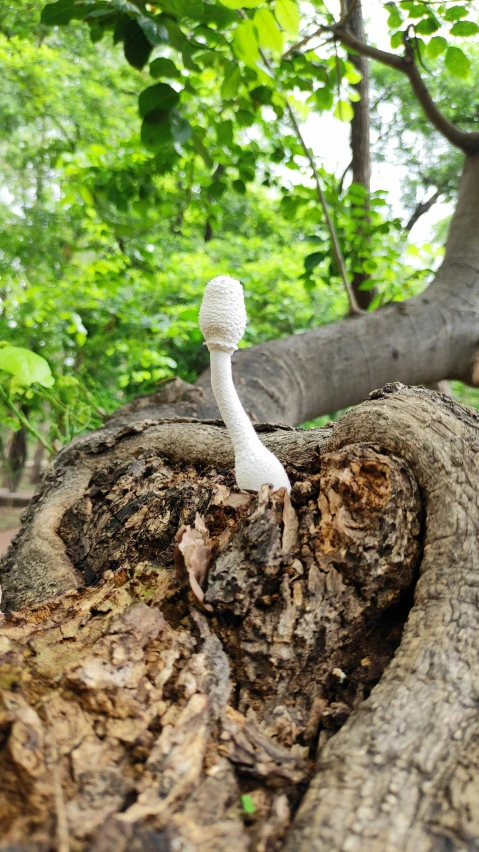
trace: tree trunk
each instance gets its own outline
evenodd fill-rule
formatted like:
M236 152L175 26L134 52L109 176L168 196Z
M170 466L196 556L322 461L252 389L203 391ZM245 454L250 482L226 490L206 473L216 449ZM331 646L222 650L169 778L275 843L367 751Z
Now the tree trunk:
M293 484L291 499L265 486L258 495L240 493L234 485L231 445L220 422L138 420L134 428L115 425L77 440L60 453L30 508L20 533L2 563L2 584L8 613L0 625L1 672L0 821L3 849L13 852L58 849L128 852L153 849L204 850L402 850L470 849L478 847L476 748L479 619L475 575L479 567L479 416L432 391L386 385L335 424L318 431L258 426L262 438L283 460ZM207 572L206 597L197 587Z
M360 96L360 100L353 104L353 117L351 123L351 136L350 140L352 156L352 176L353 182L363 186L366 191L365 207L369 211L369 201L371 177L370 132L370 82L369 61L367 57L352 53L347 55L350 61L362 75L362 79L354 87ZM366 41L361 0L348 0L346 6L349 13L348 28L356 38L362 42ZM353 278L352 285L360 308L367 309L376 294L375 289L367 290L359 289L371 277L365 272L355 272Z
M38 441L37 442L35 448L32 467L30 475L30 483L36 485L41 481L42 475L42 464L45 452L45 446Z
M27 440L25 427L22 425L17 431L13 432L8 448L7 455L5 461L4 486L8 488L10 491L15 492L19 486L24 470L27 457Z

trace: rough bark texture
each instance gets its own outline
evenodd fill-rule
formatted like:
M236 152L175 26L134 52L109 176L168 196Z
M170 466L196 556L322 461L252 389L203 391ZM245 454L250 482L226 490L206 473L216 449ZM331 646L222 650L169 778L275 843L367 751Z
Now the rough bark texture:
M324 431L260 428L262 439L279 454L293 482L291 498L263 487L259 495L240 494L233 483L231 449L223 427L216 422L138 422L136 429L114 426L74 442L59 457L28 512L23 528L1 566L7 608L31 602L30 608L7 613L0 625L0 825L4 850L172 850L396 850L477 849L477 753L478 613L475 575L479 567L479 510L477 499L479 420L476 413L432 392L391 384ZM205 603L199 603L198 581L207 574ZM53 590L64 594L45 602Z
M372 390L390 382L398 381L413 385L427 385L446 379L457 379L479 385L479 370L473 370L479 339L479 155L467 157L460 187L457 208L451 225L445 258L433 282L424 293L405 302L391 303L380 310L304 333L241 350L233 358L235 382L244 406L256 421L296 425L319 415L330 413L362 401ZM139 416L153 418L179 416L205 418L218 417L217 409L211 394L209 376L205 373L194 386L173 383L173 387L118 410L114 416L117 423L135 422Z

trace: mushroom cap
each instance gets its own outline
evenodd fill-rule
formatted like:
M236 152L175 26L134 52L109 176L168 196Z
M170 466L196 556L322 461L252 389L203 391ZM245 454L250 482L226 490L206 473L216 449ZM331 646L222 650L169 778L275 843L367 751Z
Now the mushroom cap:
M247 319L245 310L243 288L239 281L229 276L218 276L210 281L206 286L199 314L199 326L209 349L220 349L231 354L237 349L237 345L244 334Z

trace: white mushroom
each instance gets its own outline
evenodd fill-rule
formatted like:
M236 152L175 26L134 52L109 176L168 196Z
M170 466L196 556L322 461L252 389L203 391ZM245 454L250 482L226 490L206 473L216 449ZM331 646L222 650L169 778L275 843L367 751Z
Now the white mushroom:
M228 276L219 276L210 281L206 287L199 315L199 325L210 353L212 389L223 419L226 425L234 447L236 482L241 489L259 491L263 484L271 484L275 490L285 487L289 494L291 486L286 471L276 456L261 443L239 399L232 379L231 357L244 333L247 321L242 287L240 282Z

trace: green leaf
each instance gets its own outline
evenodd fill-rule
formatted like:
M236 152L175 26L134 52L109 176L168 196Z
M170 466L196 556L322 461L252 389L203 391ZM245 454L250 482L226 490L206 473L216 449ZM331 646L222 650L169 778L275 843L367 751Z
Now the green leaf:
M300 19L296 4L290 0L277 0L275 7L275 17L279 24L286 33L294 38L298 36Z
M246 191L246 186L244 182L241 180L237 179L232 182L232 186L235 191L239 194L241 195L245 195L247 190Z
M180 97L178 93L170 86L164 83L158 83L141 92L139 96L139 113L141 117L145 117L149 113L155 110L161 110L168 111L178 104Z
M449 22L455 21L468 16L468 10L465 6L455 5L446 10L444 14L444 19Z
M479 32L479 26L475 23L471 21L459 21L453 25L450 31L452 35L459 36L468 36L473 35Z
M56 25L64 25L69 23L72 19L74 12L74 0L57 0L57 2L48 4L42 9L41 16L41 23L51 26Z
M305 257L304 261L304 265L305 271L309 273L321 263L325 258L326 254L322 251L317 251Z
M401 14L396 10L390 14L387 20L387 24L390 29L395 29L401 26L402 22Z
M255 121L255 117L253 113L248 110L243 110L241 109L236 111L235 117L238 124L243 127L249 127L253 125Z
M260 57L257 36L257 31L252 21L246 20L239 24L235 32L233 40L233 48L237 57L245 63L248 67L255 68L256 63Z
M161 57L154 60L150 65L150 75L155 79L163 77L180 77L181 73L171 59Z
M427 55L431 58L435 58L445 51L447 47L447 40L440 36L434 36L429 42L426 47Z
M105 2L100 2L96 3L91 0L76 0L57 0L57 2L49 3L42 9L41 16L41 23L49 26L60 25L66 25L72 20L82 20L88 17L93 17L97 14L108 15L112 14L112 8L105 8Z
M273 91L267 86L261 85L251 90L249 94L252 101L257 103L264 104L272 104Z
M234 10L229 10L223 6L204 3L202 3L202 19L205 24L215 23L220 31L224 32L227 28L237 20L237 17Z
M220 198L224 194L227 189L227 184L223 182L219 181L215 181L207 188L207 192L210 197L215 199Z
M228 8L236 10L242 8L255 8L263 4L263 0L220 0L221 3Z
M283 33L279 29L273 15L269 10L264 8L259 10L255 13L253 21L257 29L259 43L260 47L271 50L276 53L281 53L284 41Z
M169 42L177 49L181 50L184 39L183 35L179 29L175 22L165 16L161 16L155 19L142 17L138 19L139 26L151 46L158 46ZM181 38L181 43L176 44L171 36L170 27L176 27L180 34Z
M414 19L421 18L429 14L428 6L424 3L409 2L411 0L404 0L399 4L403 9L407 10L410 18Z
M352 195L355 199L359 198L361 201L366 197L367 191L363 185L356 182L350 184L348 191L348 195Z
M416 33L423 35L427 35L431 34L439 29L439 23L435 19L431 17L427 17L417 23L415 26Z
M240 67L236 64L231 64L225 75L220 91L221 95L224 100L231 100L236 96L241 79L241 72Z
M138 7L133 3L128 0L110 0L110 3L108 5L119 11L123 12L127 14L139 15L140 13ZM86 4L90 4L90 0L85 0ZM106 5L103 2L102 5Z
M397 48L401 46L403 42L403 33L404 32L400 31L393 34L390 40L391 47L393 48Z
M6 346L0 349L0 369L16 377L21 384L28 386L37 383L47 388L53 385L54 381L49 364L43 357L25 348L13 346Z
M350 102L343 100L338 100L333 115L341 121L344 122L350 122L354 116L354 112Z
M469 75L471 66L468 58L460 48L452 46L448 46L445 59L445 64L447 68L451 73L453 75L461 79L466 79Z
M170 118L171 114L169 110L163 110L159 109L150 112L144 117L141 128L141 139L144 145L149 149L155 151L159 151L173 143L173 136Z
M363 76L361 72L350 62L346 62L345 76L347 80L350 84L355 85L361 81Z
M148 61L152 48L151 44L137 20L133 20L125 16L126 19L123 25L122 34L125 57L131 66L141 70Z
M229 9L235 10L239 9L243 7L243 0L220 0L221 3Z
M241 795L241 802L244 813L252 815L256 812L256 809L252 798L248 795Z
M314 93L314 100L318 109L321 111L325 111L329 110L332 106L334 100L334 96L332 90L327 87L322 87L317 89Z
M233 123L231 120L227 120L220 123L216 126L216 131L218 143L222 146L229 148L233 145Z

